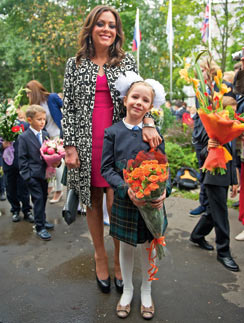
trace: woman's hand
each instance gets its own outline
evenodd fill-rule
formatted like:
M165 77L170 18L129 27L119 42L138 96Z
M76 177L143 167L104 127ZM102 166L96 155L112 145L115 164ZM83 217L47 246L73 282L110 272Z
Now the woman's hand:
M164 192L158 199L151 202L150 203L152 208L161 209L163 206L164 201L166 198L166 190L165 188Z
M81 167L80 166L80 163L77 151L75 147L73 146L66 146L65 149L65 162L68 169L77 168Z
M141 200L137 199L135 194L131 188L129 188L128 191L128 195L131 200L135 206L139 207L141 206L143 206L147 203L143 200Z
M145 127L142 131L143 141L148 142L151 148L155 148L162 143L162 139L159 135L156 129L156 128Z
M156 129L157 128L145 127L142 131L143 141L148 142L151 148L155 148L162 143L162 139L158 133ZM144 118L143 123L146 124L154 124L154 119L150 118Z
M213 148L217 148L220 144L217 140L213 139L209 139L208 142L208 149Z

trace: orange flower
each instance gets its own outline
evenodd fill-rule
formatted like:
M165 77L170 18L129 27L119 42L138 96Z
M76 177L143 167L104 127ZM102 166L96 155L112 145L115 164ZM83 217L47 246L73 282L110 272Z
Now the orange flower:
M152 175L147 179L151 182L157 182L159 179L160 178L156 175Z
M151 193L151 189L148 187L147 186L144 190L144 194L145 196L149 196Z
M144 197L144 194L140 191L139 190L136 194L136 198L140 199Z
M155 183L150 183L152 184L149 184L148 188L152 191L154 191L159 188L159 185Z

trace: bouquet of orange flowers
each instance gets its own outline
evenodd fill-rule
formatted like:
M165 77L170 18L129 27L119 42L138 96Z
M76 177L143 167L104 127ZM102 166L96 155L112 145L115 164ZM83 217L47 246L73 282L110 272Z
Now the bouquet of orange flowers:
M215 173L225 174L226 170L226 163L232 159L232 157L223 145L226 144L239 136L244 132L244 125L235 117L235 113L231 106L229 106L224 109L222 103L224 93L231 91L223 81L222 71L218 69L217 75L213 77L211 73L211 62L212 58L209 52L208 67L206 71L207 79L204 80L200 67L196 61L194 67L199 79L190 76L189 72L190 64L185 64L184 69L180 71L180 75L188 84L192 84L197 98L199 102L200 106L198 113L201 120L207 133L209 138L217 140L220 144L217 148L210 148L208 155L202 168L203 170L207 170L214 174ZM216 92L214 89L214 81L220 91ZM199 84L201 88L201 92L199 89ZM200 54L197 59L202 55Z
M162 152L152 149L148 152L140 151L134 160L129 160L126 169L123 170L124 178L125 182L129 185L136 195L139 200L144 200L148 202L145 206L139 207L139 210L144 220L147 227L153 236L154 238L149 249L149 260L152 268L149 270L150 280L155 280L154 276L158 270L154 263L155 258L158 256L160 260L164 252L163 247L165 246L164 233L167 226L167 220L164 208L162 209L158 209L152 208L149 202L151 202L159 198L165 190L166 186L166 181L169 175L168 164L166 157ZM151 256L154 250L156 250L156 256Z

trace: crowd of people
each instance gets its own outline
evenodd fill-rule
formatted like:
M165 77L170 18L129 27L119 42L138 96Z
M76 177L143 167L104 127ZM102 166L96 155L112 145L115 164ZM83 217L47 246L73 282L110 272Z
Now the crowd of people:
M137 244L141 245L141 270L142 274L140 315L145 319L152 319L156 310L151 295L151 283L148 279L148 261L147 250L153 238L138 210L146 202L138 201L132 189L126 189L122 195L119 188L125 185L120 165L135 157L139 151L157 147L164 153L164 139L156 128L150 111L152 107L163 103L163 87L154 80L145 80L135 77L133 82L130 75L137 75L137 69L134 57L123 50L123 32L120 16L116 10L108 6L100 5L91 10L86 19L79 35L79 49L75 56L69 59L65 68L63 99L57 93L49 93L41 83L34 79L26 84L29 107L25 112L19 110L19 124L23 125L25 130L14 143L14 162L9 166L0 155L5 176L0 178L0 200L4 201L6 197L11 206L12 222L21 221L20 211L24 216L24 220L34 223L37 235L41 239L47 241L51 239L50 230L54 229L54 224L47 222L45 207L49 195L51 204L59 202L63 198L62 176L64 172L64 161L52 165L56 170L56 183L48 184L45 173L47 165L41 157L40 148L45 138L63 138L65 150L65 164L67 168L67 190L73 189L79 197L80 204L86 206L86 217L94 248L96 281L101 291L107 294L112 286L104 240L104 224L103 213L105 196L110 225L110 233L114 242L114 283L118 292L122 294L116 308L117 317L126 318L130 313L133 296L133 281L134 251ZM201 174L200 184L199 207L191 211L191 215L202 215L191 234L190 240L202 248L209 251L215 248L206 241L205 237L214 227L216 236L217 259L229 270L238 271L239 267L231 256L230 247L227 201L228 188L232 185L232 197L236 194L244 176L243 164L240 158L238 168L240 175L236 176L236 166L235 141L225 146L233 157L233 162L228 163L226 175ZM181 101L177 101L172 107L168 101L166 104L178 121L182 121L185 113L194 121L193 140L200 169L210 148L218 146L218 141L208 138L197 112L198 105L194 108ZM224 105L237 106L237 112L243 112L242 96L231 91L225 98ZM150 204L152 208L161 209L165 199L170 193L165 190L161 196ZM226 84L233 89L234 73L225 73ZM9 146L10 142L2 141L0 149L1 153ZM235 238L244 241L244 231ZM202 61L201 67L204 76L206 66ZM218 66L214 65L212 71L216 74ZM240 209L242 213L244 208L240 199ZM244 215L239 216L244 225ZM126 75L122 83L120 75Z

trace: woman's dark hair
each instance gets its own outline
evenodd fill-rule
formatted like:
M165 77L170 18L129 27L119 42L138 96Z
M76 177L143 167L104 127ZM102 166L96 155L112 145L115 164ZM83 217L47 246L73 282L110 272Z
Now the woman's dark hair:
M50 93L46 90L42 84L36 80L31 80L31 81L27 83L26 88L30 91L28 91L30 94L29 98L29 102L31 105L34 104L40 105L42 103L46 101Z
M82 58L93 58L95 55L95 50L94 46L92 42L92 31L100 16L104 12L110 12L114 15L116 22L116 37L114 43L110 46L109 51L109 58L108 65L118 65L121 61L124 58L125 54L122 47L124 40L124 36L122 28L122 23L120 17L118 13L114 8L108 6L100 5L92 9L92 10L87 16L78 38L78 44L80 48L76 55L76 64L79 65Z

